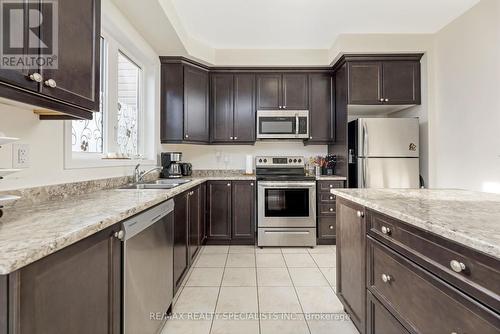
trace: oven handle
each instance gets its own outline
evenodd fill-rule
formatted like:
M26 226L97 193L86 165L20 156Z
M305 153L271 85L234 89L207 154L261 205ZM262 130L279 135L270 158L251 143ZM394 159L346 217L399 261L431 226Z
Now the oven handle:
M267 182L263 182L262 181L258 182L258 187L274 188L278 187L281 188L285 187L304 188L311 188L316 186L315 182L272 182L274 181Z
M310 232L308 231L300 231L282 230L275 231L271 230L264 230L264 233L279 233L284 234L282 233L291 234L310 234Z

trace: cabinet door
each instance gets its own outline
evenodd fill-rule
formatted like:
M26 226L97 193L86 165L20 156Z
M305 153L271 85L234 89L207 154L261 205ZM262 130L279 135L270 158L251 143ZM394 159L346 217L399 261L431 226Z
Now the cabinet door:
M31 79L30 80L30 75L34 73L40 74L40 69L29 69L25 68L15 69L10 69L0 68L0 80L1 82L17 86L32 91L39 91L39 83ZM34 53L29 50L29 42L28 44L30 30L29 25L22 22L14 22L23 26L23 35L24 41L23 54L26 55ZM39 9L38 4L25 2L23 3L13 4L13 6L22 6L24 11L23 16L18 18L28 22L29 22L28 15L28 9ZM9 98L6 94L5 97ZM35 28L31 28L33 31Z
M210 239L214 239L231 240L231 202L232 190L231 192L232 185L230 181L212 181L208 183L207 195L208 197L208 226L207 237Z
M307 74L295 73L290 73L286 74L283 74L282 85L283 96L282 101L282 105L283 109L294 110L306 110L309 108L308 93L308 78Z
M199 232L199 245L201 245L205 242L206 236L206 213L207 215L206 208L206 183L203 183L200 187L199 193L200 199L200 222L199 227L200 225Z
M367 292L367 334L377 334L381 333L386 334L408 334L408 332L388 310L368 291Z
M188 193L189 213L189 248L190 262L194 259L199 247L200 213L200 206L199 199L200 201L199 191L199 187L196 188Z
M255 100L255 75L251 74L234 74L234 125L233 138L235 142L255 142L256 131Z
M232 181L232 237L233 241L240 239L246 240L253 245L255 230L255 181Z
M121 318L120 314L121 296L121 242L112 235L121 227L116 226L104 230L79 242L23 268L9 275L9 290L11 294L12 308L17 311L12 313L12 332L29 334L34 333L48 333L59 334L68 333L81 334L94 333L99 334L114 333L119 334L121 330Z
M233 142L233 123L238 124L233 121L233 94L234 90L233 83L233 74L214 74L211 78L211 94L212 102L211 125L212 133L211 131L212 142Z
M383 63L383 95L386 104L420 104L420 63L415 61L388 61Z
M58 69L52 69L42 68L43 81L54 80L56 87L50 87L44 84L41 93L90 110L99 111L100 38L100 0L65 0L58 2L58 23L59 27L58 42ZM41 32L42 40L51 31L45 31L48 25L41 25ZM42 14L46 17L51 17L44 11L46 7L42 7Z
M184 66L184 140L192 142L209 142L209 124L208 101L208 72L191 66Z
M348 64L349 88L349 104L372 105L382 104L382 66L382 62L353 62Z
M257 77L257 110L276 110L281 109L282 93L282 74L258 74Z
M309 142L326 143L334 142L334 138L335 121L333 113L332 94L332 78L330 74L326 73L322 74L310 74L309 79L309 84L310 90L309 94L310 98L310 104L309 108L310 114L310 135Z
M184 84L183 82L184 72L182 64L173 64L167 63L161 65L161 91L160 124L160 134L162 143L173 142L182 142L184 138Z
M186 271L188 264L188 203L187 192L174 197L174 252L173 256L174 266L173 270L174 280L174 295L181 284L183 276Z
M364 333L365 322L366 292L365 276L366 270L366 229L364 215L364 208L347 201L341 200L337 200L337 229L336 233L337 237L337 294L350 315L353 322L361 333Z

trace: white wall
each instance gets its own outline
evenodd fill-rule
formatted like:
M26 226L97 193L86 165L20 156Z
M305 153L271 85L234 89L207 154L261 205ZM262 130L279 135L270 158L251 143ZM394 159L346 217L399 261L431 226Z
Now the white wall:
M327 145L312 145L304 146L302 142L258 142L254 145L197 145L183 144L175 145L171 144L167 145L162 145L161 149L165 152L179 151L183 153L183 161L192 163L194 169L245 169L245 158L247 154L255 156L260 155L299 155L307 157L327 154ZM227 163L224 162L227 157Z
M31 108L21 107L0 103L0 131L9 136L21 138L19 142L30 146L30 167L20 172L11 175L0 181L0 190L7 190L36 186L119 176L131 175L133 171L133 166L65 169L64 156L64 121L40 121ZM142 38L110 0L103 0L102 5L103 25L111 29L116 26L120 27L119 33L127 36L131 44L141 49L145 54L149 54L153 62L157 62L157 70L156 81L159 81L159 60L157 55ZM0 168L12 168L12 144L0 147ZM158 110L158 102L153 99L147 106L155 111L152 116L152 124L158 124L159 115ZM159 129L154 129L154 138L148 139L148 145L155 146L151 151L155 154L159 141ZM159 83L149 85L159 92ZM155 90L151 90L145 93L151 98ZM157 93L155 98L159 99Z
M496 0L482 0L480 3L437 33L435 41L436 57L436 111L434 139L431 143L436 151L435 157L436 179L435 186L459 188L500 192L500 2Z

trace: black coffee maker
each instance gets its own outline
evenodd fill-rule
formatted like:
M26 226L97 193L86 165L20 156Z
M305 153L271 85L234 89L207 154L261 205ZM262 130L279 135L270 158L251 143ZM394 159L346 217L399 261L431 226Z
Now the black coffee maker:
M181 165L182 153L180 152L161 152L161 163L163 168L160 174L160 178L178 178L182 177L182 169Z

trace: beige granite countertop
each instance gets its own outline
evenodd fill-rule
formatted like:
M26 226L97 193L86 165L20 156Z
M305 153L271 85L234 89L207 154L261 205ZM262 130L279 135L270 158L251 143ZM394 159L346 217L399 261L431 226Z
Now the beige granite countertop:
M255 180L255 176L238 175L224 176L211 175L202 177L189 177L193 181L169 190L148 189L144 190L117 189L101 190L87 193L56 201L51 201L29 205L20 205L4 209L4 216L0 218L0 275L10 273L89 236L112 225L138 213L208 180Z
M432 232L456 242L500 259L500 195L462 190L431 189L405 190L383 189L331 189L333 194L410 224L427 231Z

